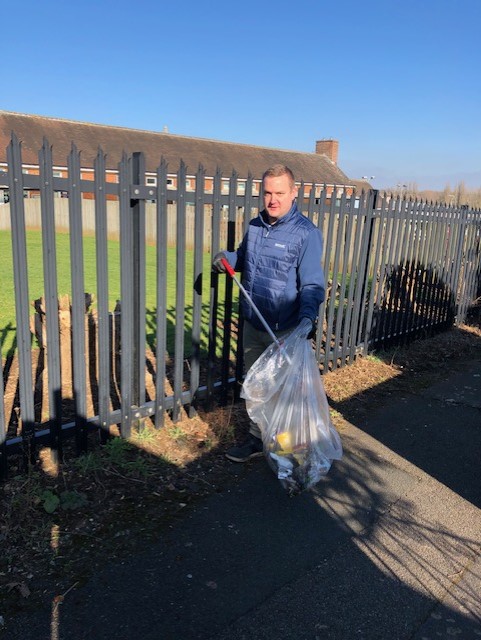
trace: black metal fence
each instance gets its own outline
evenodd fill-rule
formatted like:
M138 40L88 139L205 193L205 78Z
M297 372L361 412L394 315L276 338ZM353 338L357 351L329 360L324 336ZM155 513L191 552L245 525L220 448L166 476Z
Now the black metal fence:
M82 179L80 154L74 144L67 160L68 177L54 177L51 149L46 139L39 153L38 174L24 173L19 140L13 135L7 151L8 168L0 174L0 187L8 188L9 204L0 205L1 231L11 237L15 299L14 344L3 343L0 410L0 474L7 475L7 454L20 451L34 461L39 445L46 444L61 458L64 437L75 434L78 451L86 449L88 432L96 429L104 440L113 429L127 438L134 424L148 418L161 428L167 411L176 422L184 408L191 414L199 402L211 403L216 395L222 397L243 378L237 298L231 281L210 272L210 257L223 248L235 249L253 215L257 215L262 196L253 190L253 176L241 179L233 172L226 194L225 179L218 170L209 189L202 165L187 183L187 168L182 163L176 172L176 189L170 188L172 171L160 158L154 185L146 184L143 154L124 155L118 166L118 182L107 181L104 153L100 150L95 161L95 180ZM325 372L350 363L361 354L462 322L479 291L481 212L437 203L418 202L371 191L353 194L335 185L299 185L298 206L323 232L325 247L323 265L329 285L328 294L320 309L316 348L321 370ZM25 191L34 189L39 196L43 277L41 320L31 321L32 241L25 223ZM58 255L57 193L68 198L68 257ZM83 227L85 196L94 200L95 219L93 240ZM154 229L155 245L146 242L146 220ZM86 310L86 279L95 273L87 291L95 303ZM118 239L112 240L112 206L117 217ZM58 281L69 270L67 292ZM68 304L59 310L60 299L68 292ZM175 227L175 249L171 246L172 223ZM39 322L43 330L34 332Z

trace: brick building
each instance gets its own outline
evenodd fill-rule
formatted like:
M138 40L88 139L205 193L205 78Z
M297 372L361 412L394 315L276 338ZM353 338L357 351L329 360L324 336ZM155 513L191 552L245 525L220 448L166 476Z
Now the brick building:
M51 145L54 165L54 177L67 177L67 158L73 142L81 153L83 180L93 179L93 163L100 147L106 155L106 180L117 182L117 165L124 151L128 154L138 151L144 152L146 164L146 184L156 185L155 171L162 158L166 160L171 173L167 183L170 188L176 188L176 173L182 160L187 167L187 190L195 190L194 175L201 163L206 173L206 192L212 188L212 177L219 168L225 180L222 187L228 189L228 180L234 169L239 179L239 188L242 189L242 180L251 175L255 181L254 189L258 188L258 181L265 169L275 163L286 164L291 168L299 182L324 184L329 187L346 188L351 192L353 187L359 186L357 181L348 178L337 165L339 142L331 139L320 140L315 143L315 153L309 153L183 136L166 132L158 132L81 122L42 116L0 111L0 171L6 167L6 149L14 132L22 144L22 160L24 173L38 173L38 153L45 137ZM36 196L33 192L26 196Z

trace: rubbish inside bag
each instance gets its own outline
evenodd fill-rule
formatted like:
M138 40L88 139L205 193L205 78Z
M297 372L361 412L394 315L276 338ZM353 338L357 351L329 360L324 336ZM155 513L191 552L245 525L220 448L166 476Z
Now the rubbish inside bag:
M327 400L314 351L310 342L296 329L286 337L280 348L275 342L264 352L247 373L241 394L245 398L248 415L260 428L267 461L284 488L291 494L296 494L315 486L329 471L333 461L342 458L342 445L338 434L331 422Z
M283 486L289 493L296 494L315 485L321 477L327 474L331 466L332 460L328 459L314 442L299 444L292 448L279 446L279 436L284 436L290 432L285 432L276 436L274 440L265 444L265 451L268 456L268 461Z

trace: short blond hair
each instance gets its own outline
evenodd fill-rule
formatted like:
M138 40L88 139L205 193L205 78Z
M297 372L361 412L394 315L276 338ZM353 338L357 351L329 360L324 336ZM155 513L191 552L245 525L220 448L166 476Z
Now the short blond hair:
M266 170L263 174L262 178L262 182L264 182L264 179L268 177L279 177L283 175L287 175L291 184L291 188L295 188L295 178L293 173L291 169L285 165L279 164L275 164Z

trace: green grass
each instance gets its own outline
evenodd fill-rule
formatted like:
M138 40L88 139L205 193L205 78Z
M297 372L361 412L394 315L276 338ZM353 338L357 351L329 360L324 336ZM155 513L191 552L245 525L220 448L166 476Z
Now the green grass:
M4 356L12 352L15 346L16 324L11 233L7 231L0 231L0 271L2 275L2 286L0 290L0 339ZM42 246L41 232L37 230L29 230L26 235L27 249L29 300L32 302L44 295ZM156 319L156 247L147 244L146 251L146 279L147 339L150 344L154 342ZM70 244L69 233L59 232L56 235L56 246L58 289L59 296L71 293ZM177 283L176 268L176 248L168 248L167 253L167 288L168 350L172 350L173 346ZM120 297L120 243L111 239L108 243L108 271L109 309L113 310L117 301ZM96 294L96 269L95 238L91 236L84 236L83 241L85 292ZM186 251L185 295L184 308L186 316L186 338L188 338L192 320L193 286L193 251ZM208 319L211 260L210 254L206 253L203 257L203 272L202 295L203 299L202 320L202 347L205 348ZM222 308L225 292L225 277L219 277L219 300ZM190 346L186 343L186 351ZM238 297L235 289L234 296Z

